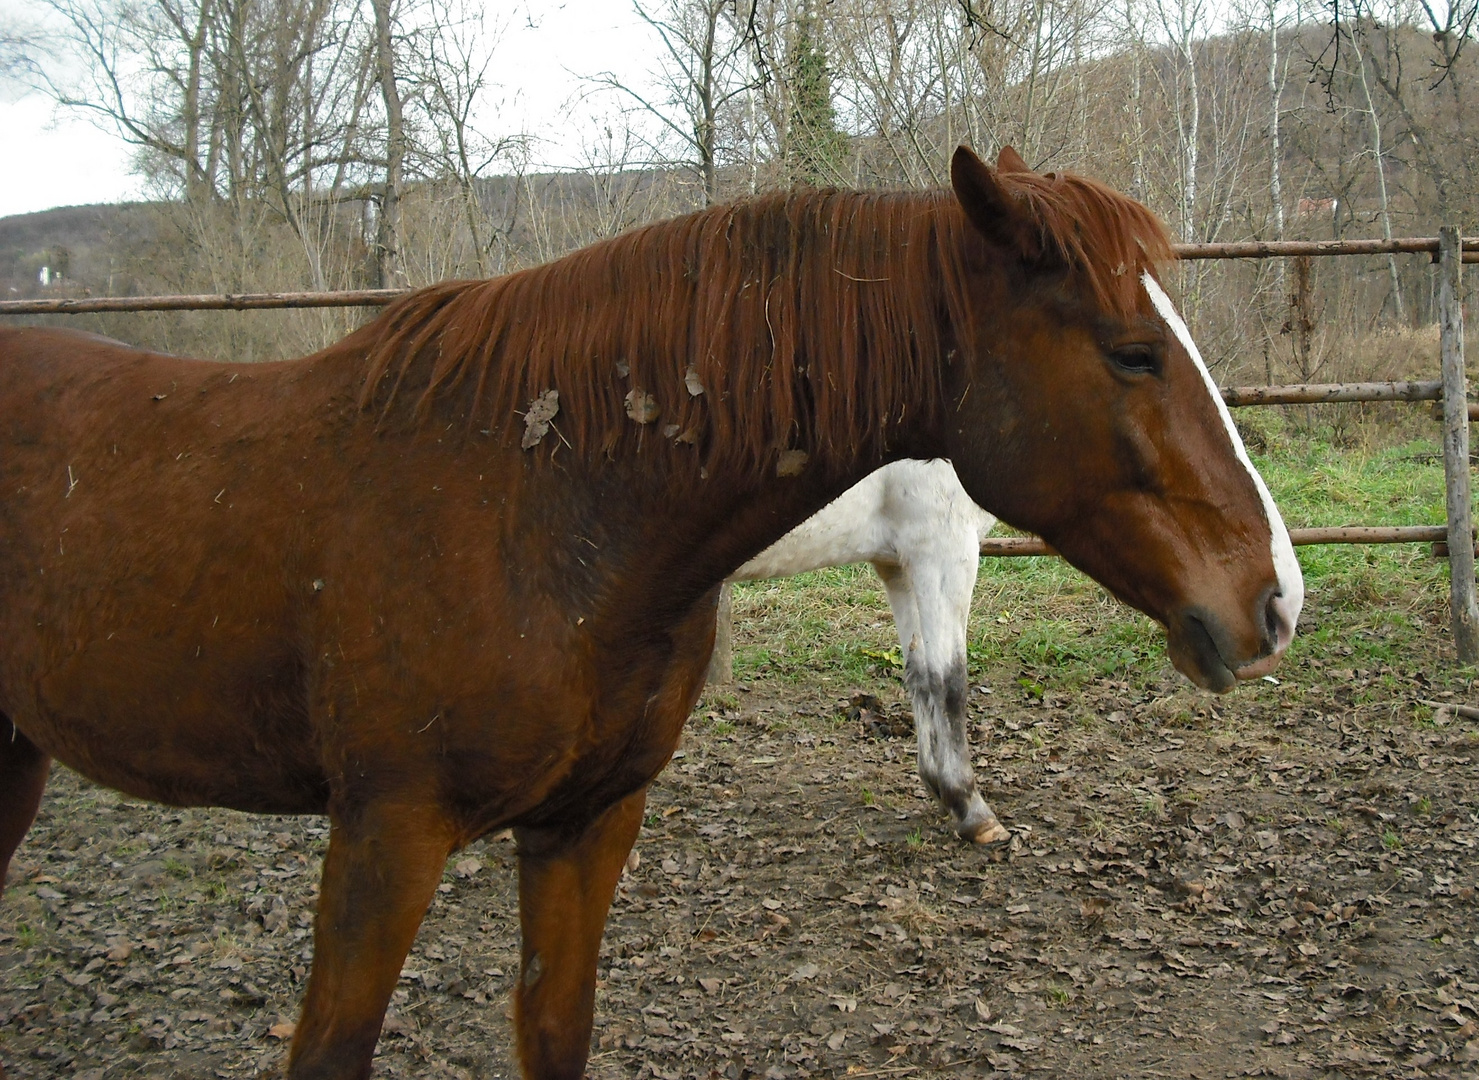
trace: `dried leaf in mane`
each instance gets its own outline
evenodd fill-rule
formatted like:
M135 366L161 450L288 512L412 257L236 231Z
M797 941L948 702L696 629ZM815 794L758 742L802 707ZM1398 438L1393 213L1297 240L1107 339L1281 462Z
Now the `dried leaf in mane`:
M966 266L986 245L969 225L952 193L856 193L806 189L725 205L636 230L542 266L497 279L435 285L394 304L380 317L362 404L419 423L436 414L509 437L525 430L518 417L551 388L559 393L558 433L578 454L616 453L624 443L647 448L666 446L738 469L769 470L783 451L803 448L814 458L835 449L881 456L907 413L941 408L945 354L974 342L973 318L965 299ZM1101 305L1124 314L1135 309L1139 269L1170 255L1165 232L1148 210L1103 186L1079 177L1001 176L1038 222L1042 236L1088 283Z

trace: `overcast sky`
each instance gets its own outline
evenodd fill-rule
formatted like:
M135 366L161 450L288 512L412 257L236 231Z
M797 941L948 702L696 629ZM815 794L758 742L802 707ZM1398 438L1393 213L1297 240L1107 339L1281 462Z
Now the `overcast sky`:
M536 165L566 167L579 164L581 141L595 132L599 116L616 111L610 94L580 102L586 76L613 69L626 81L643 82L656 41L648 28L636 18L626 0L487 0L488 18L508 25L490 68L504 104L489 130L498 134L525 129L541 138L534 151ZM145 197L139 181L129 173L132 148L113 133L55 110L40 94L0 98L0 131L7 161L0 171L0 217L62 206Z

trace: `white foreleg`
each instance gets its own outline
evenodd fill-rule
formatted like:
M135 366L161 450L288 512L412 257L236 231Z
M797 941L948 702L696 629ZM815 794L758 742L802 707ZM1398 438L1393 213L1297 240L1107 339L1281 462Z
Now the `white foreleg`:
M734 579L749 580L785 576L817 568L863 561L871 562L886 585L905 663L905 681L914 703L921 780L949 812L959 834L975 843L996 844L1009 836L978 791L973 774L967 727L967 619L978 565L980 541L996 522L968 498L948 462L905 460L881 468L736 572Z
M968 735L967 620L979 557L979 541L975 534L953 529L954 535L935 535L928 543L916 542L901 552L902 561L873 563L884 582L895 617L905 664L905 683L913 701L918 751L918 771L925 785L950 815L955 829L964 838L977 844L998 844L1010 837L978 790L972 767Z

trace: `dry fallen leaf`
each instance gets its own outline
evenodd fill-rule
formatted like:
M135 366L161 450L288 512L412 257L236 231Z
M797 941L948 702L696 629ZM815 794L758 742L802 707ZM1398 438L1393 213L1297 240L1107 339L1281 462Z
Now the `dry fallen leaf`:
M684 381L686 389L690 395L696 397L701 395L705 392L705 388L699 377L698 373L694 367L690 366L686 369Z
M792 449L781 452L777 460L776 473L778 477L787 477L799 475L803 470L809 456L806 451Z
M639 424L645 425L654 422L661 415L661 410L652 394L640 389L634 388L627 393L624 398L625 410L630 419Z
M559 413L559 395L557 390L552 389L546 391L531 401L524 416L525 431L520 443L523 449L529 449L537 445L548 431L552 420Z
M271 1038L283 1040L290 1040L294 1034L296 1026L294 1022L282 1021L271 1026L267 1031L267 1036Z

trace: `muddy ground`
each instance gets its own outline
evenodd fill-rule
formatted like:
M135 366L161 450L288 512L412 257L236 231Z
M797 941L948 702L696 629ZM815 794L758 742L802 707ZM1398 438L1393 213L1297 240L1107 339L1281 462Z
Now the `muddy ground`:
M895 681L867 686L890 706L886 720L847 718L838 692L767 681L706 697L650 803L651 813L606 929L591 1075L604 1078L1004 1075L1179 1077L1479 1076L1478 724L1418 702L1475 700L1471 685L1443 673L1435 634L1431 665L1375 670L1318 669L1296 658L1280 678L1217 700L1198 695L1170 674L1135 685L1105 679L1063 696L1005 675L971 691L980 774L1017 840L1010 852L986 853L957 842L920 788ZM174 811L127 800L59 770L0 907L0 1058L13 1078L250 1078L280 1067L311 954L310 920L326 823L202 810ZM454 857L402 977L380 1046L376 1076L510 1077L508 993L517 965L512 842L491 838Z

